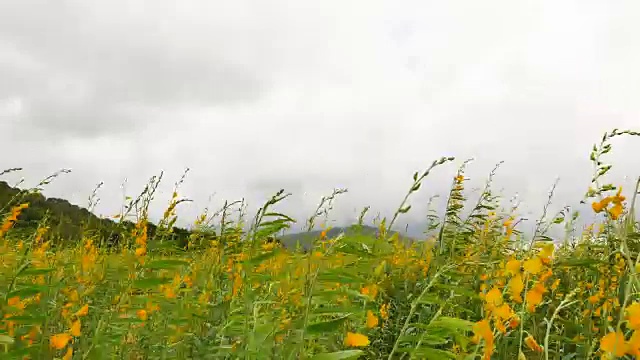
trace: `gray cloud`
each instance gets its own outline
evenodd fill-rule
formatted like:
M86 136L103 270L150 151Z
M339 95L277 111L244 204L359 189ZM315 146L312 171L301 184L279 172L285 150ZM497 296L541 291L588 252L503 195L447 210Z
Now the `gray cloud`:
M187 219L194 217L216 192L213 204L245 197L253 210L281 187L295 194L280 207L302 220L312 212L321 196L340 186L350 190L337 201L333 217L340 222L353 221L363 206L371 205L371 214L391 215L409 186L412 172L422 170L441 155L456 156L458 161L435 171L419 194L410 200L414 210L398 222L420 228L429 195L445 193L456 168L464 158L476 158L469 168L470 188L480 186L495 163L506 160L495 179L496 189L504 189L505 202L518 193L522 215L534 220L541 211L554 178L561 177L552 211L579 201L591 178L588 150L607 129L638 127L640 80L637 19L640 7L635 1L601 2L504 1L443 3L373 1L366 4L337 2L239 1L224 4L204 1L45 2L8 0L0 3L0 132L9 139L0 143L0 151L12 154L6 165L26 167L23 176L34 182L59 168L70 167L75 171L46 189L50 194L83 203L96 182L106 181L100 212L111 213L121 204L121 182L128 177L127 193L136 193L148 178L164 168L168 181L161 189L155 214L159 214L184 166L192 169L182 194L197 201L180 209ZM615 166L610 181L629 187L640 166L637 157L627 155L639 149L638 140L617 139L610 160Z
M0 64L0 73L5 81L0 86L0 94L24 97L25 121L56 135L89 136L130 131L144 126L154 120L145 119L139 108L230 105L256 101L268 84L253 69L227 53L228 46L215 46L219 39L233 34L215 33L226 29L214 27L183 26L172 32L168 27L180 24L180 19L167 19L168 24L144 22L145 12L126 2L104 6L87 7L72 1L56 3L9 1L0 5L0 45L11 53ZM189 38L199 34L197 39Z

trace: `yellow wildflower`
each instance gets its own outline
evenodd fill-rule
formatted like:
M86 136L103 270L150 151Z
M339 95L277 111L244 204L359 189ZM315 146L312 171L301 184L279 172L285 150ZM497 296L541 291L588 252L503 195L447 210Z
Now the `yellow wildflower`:
M516 259L510 259L506 264L506 273L508 274L515 275L520 273L521 267L521 261Z
M71 360L73 357L73 348L71 347L69 347L66 352L62 359L65 360Z
M631 329L636 330L640 330L640 303L634 302L634 303L630 305L626 308L628 325Z
M541 250L539 254L539 256L543 262L543 263L548 264L553 255L555 248L555 246L553 242L547 242L541 245L540 246Z
M384 319L388 319L389 315L389 304L382 304L380 308L380 316Z
M612 353L618 357L624 356L626 352L626 347L624 334L619 330L616 332L611 332L604 336L600 341L600 349L608 353Z
M517 273L517 275L513 277L510 281L509 286L511 297L515 302L520 303L523 301L521 294L524 289L524 283L521 275Z
M50 339L50 343L51 347L52 347L59 350L62 349L67 346L68 343L71 339L71 335L70 335L66 333L60 333L62 334L57 334L52 336Z
M533 337L534 336L529 335L529 336L525 338L525 344L532 350L536 352L541 352L544 350L543 349L536 341Z
M620 203L618 203L609 209L609 213L610 215L613 220L617 220L620 216L623 213L624 209L623 205Z
M361 289L361 294L370 296L373 299L375 299L378 293L378 289L376 285L375 284L371 284L373 285L366 286Z
M368 346L370 342L367 336L357 333L348 332L346 337L344 341L345 346L354 347L364 347Z
M542 283L539 282L534 285L534 287L528 291L526 295L527 309L531 312L535 311L535 307L541 303L543 298L543 294L547 291Z
M377 326L379 322L379 319L375 316L371 310L368 310L366 316L366 327L369 328L373 328Z
M526 261L525 261L523 266L525 271L532 274L536 274L542 271L543 264L540 258L536 256L534 256L534 257Z
M484 319L474 324L473 330L474 334L473 340L477 343L482 339L485 343L483 358L483 360L490 360L492 354L494 350L494 336L489 323L488 319Z
M147 251L145 247L140 247L135 250L135 254L137 257L141 257L145 255Z
M603 209L607 207L608 205L612 200L612 198L611 197L607 197L598 202L593 202L592 204L592 208L596 213L600 213Z
M490 309L501 305L503 300L502 297L502 293L498 288L494 287L486 294L485 300Z
M86 304L76 312L75 315L80 317L85 316L88 314L89 307L88 304Z
M630 355L635 356L633 357L638 358L639 355L640 357L640 331L636 330L635 330L629 340L627 344L627 347L626 352Z
M73 322L70 330L70 334L75 337L80 337L81 335L81 323L79 319Z

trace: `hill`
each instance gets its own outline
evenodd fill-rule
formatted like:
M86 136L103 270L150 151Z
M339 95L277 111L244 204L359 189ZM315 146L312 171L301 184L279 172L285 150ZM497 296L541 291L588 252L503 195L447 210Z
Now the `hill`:
M24 190L10 186L5 181L0 181L0 213L6 213L10 207L22 203L29 203L29 207L23 210L12 231L14 235L18 236L23 234L28 235L34 233L42 221L46 220L49 227L48 237L64 243L76 243L82 240L83 236L90 236L100 239L104 239L107 246L114 245L120 242L125 232L130 232L135 225L131 221L117 222L110 219L99 217L87 209L70 203L66 200L57 198L47 198L39 193L29 193ZM283 246L289 249L296 249L299 245L302 250L307 251L312 248L315 241L321 237L322 229L308 232L291 233L278 237ZM326 236L332 238L342 234L376 237L378 233L378 227L353 225L346 227L334 227L327 232ZM185 246L191 234L190 230L174 227L171 240L176 241L176 246ZM148 227L149 238L153 239L158 226L149 222ZM401 240L414 241L409 237L398 234ZM391 236L397 232L391 232Z
M0 213L6 213L10 207L23 203L28 203L29 207L23 210L14 226L12 233L16 235L32 233L38 228L39 224L46 220L50 229L47 236L60 242L69 243L75 243L81 240L86 235L105 240L106 245L113 245L118 243L125 233L133 229L134 225L131 221L116 222L110 219L102 218L97 216L87 209L70 203L66 200L57 198L47 198L38 192L29 192L23 189L12 187L4 181L0 181ZM172 237L180 245L186 244L190 234L188 230L174 227ZM149 237L152 238L158 228L155 224L149 223L148 228Z
M322 230L315 230L308 232L303 232L288 234L279 237L280 240L285 247L290 249L294 249L299 245L304 250L312 249L314 241L320 238ZM333 238L341 234L346 236L355 235L375 237L377 236L379 231L377 227L356 224L348 227L338 227L330 228L325 235L329 238ZM405 241L415 241L415 239L401 234L391 230L390 235L398 234L399 239Z

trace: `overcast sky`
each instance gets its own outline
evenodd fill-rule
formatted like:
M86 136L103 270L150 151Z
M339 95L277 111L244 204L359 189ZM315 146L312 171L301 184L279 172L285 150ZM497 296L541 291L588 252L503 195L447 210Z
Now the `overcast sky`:
M148 178L164 169L166 180L152 214L161 213L174 184L186 167L192 168L180 194L196 200L179 211L189 221L206 206L246 197L251 211L282 187L294 194L280 209L300 218L299 228L322 196L338 186L350 189L337 203L332 218L339 223L352 222L366 204L385 215L396 208L410 184L413 171L422 170L439 156L457 156L456 163L439 168L412 201L414 210L398 222L418 224L425 218L425 202L432 195L444 192L462 159L473 157L468 173L471 187L480 186L495 163L505 160L495 179L507 200L517 193L522 204L522 215L532 218L539 214L555 178L560 177L554 208L577 203L588 186L592 169L588 159L590 147L610 128L640 128L640 2L633 0L602 1L512 0L456 1L134 1L2 0L0 8L0 168L23 167L25 171L5 179L32 185L61 167L74 170L47 187L46 193L84 206L95 184L104 181L98 213L114 214L121 203L121 183L128 178L127 194L139 193ZM612 182L630 185L640 173L640 140L621 138L614 142Z

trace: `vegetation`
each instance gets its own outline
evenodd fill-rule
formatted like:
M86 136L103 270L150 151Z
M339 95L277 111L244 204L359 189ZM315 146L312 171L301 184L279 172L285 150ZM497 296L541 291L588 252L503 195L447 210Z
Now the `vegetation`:
M182 244L174 238L179 186L153 234L146 214L160 178L152 178L139 197L130 200L116 222L92 225L104 221L77 209L78 216L67 222L55 206L65 207L58 201L45 201L48 211L44 212L38 189L11 194L0 220L0 354L9 359L213 358L280 359L546 359L637 358L640 353L640 225L634 216L637 188L625 191L603 180L611 168L604 160L614 138L639 132L613 130L590 152L595 174L584 197L601 221L573 232L580 214L567 208L552 216L545 209L531 238L518 231L518 207L504 209L491 187L494 168L480 197L469 202L465 194L465 161L453 176L445 215L429 214L430 223L424 241L403 241L391 229L398 218L410 210L409 200L431 172L455 159L441 157L422 173L415 172L407 194L391 219L382 219L374 231L364 225L365 209L357 226L337 234L326 228L314 234L315 223L326 221L332 202L345 190L337 190L323 200L305 225L314 240L308 252L279 246L273 238L296 220L275 210L289 195L282 190L276 194L247 222L244 202L227 203L219 212L199 216ZM66 232L50 235L60 222L78 224L79 242L65 241ZM566 238L550 239L547 231L553 226L566 226ZM118 229L101 233L98 228Z
M12 225L12 236L16 237L27 236L35 231L43 222L47 222L48 230L44 238L58 244L76 244L82 241L83 237L88 236L101 239L104 246L112 246L118 243L123 237L123 232L133 229L136 223L126 220L119 224L110 219L98 217L88 209L71 204L66 200L55 198L47 198L41 194L42 186L47 184L61 173L57 173L43 181L34 189L20 189L16 187L11 187L6 181L0 181L0 210L5 210L14 203L19 202L29 205L20 212L20 216ZM176 241L178 246L184 246L189 235L190 231L173 226L171 241ZM152 237L158 227L149 222L146 227ZM97 200L95 191L89 201L92 209ZM19 169L11 169L15 172Z

